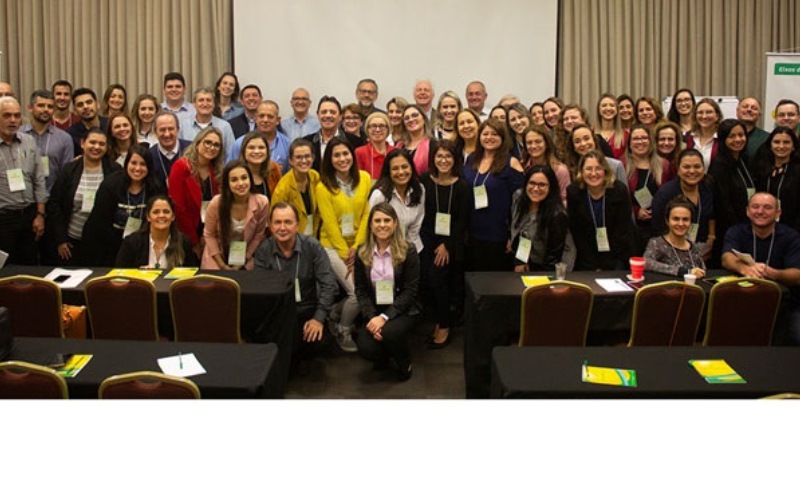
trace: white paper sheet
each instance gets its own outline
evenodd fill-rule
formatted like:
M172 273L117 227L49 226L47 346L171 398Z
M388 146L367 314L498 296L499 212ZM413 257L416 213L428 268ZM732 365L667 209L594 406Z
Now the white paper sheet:
M56 282L60 288L65 289L75 288L94 272L90 269L72 269L54 268L51 272L46 275L44 279ZM59 279L60 282L54 280L62 276L66 276L67 278L63 280Z
M596 279L597 284L601 287L608 292L633 292L634 290L629 286L621 279Z
M732 252L736 255L738 259L745 263L746 265L750 265L750 266L755 264L755 262L753 258L750 254L738 251L739 250L733 249L732 248Z
M158 364L163 373L174 376L183 377L190 377L207 373L196 357L192 352L164 358L157 359Z
M0 251L0 268L3 268L6 262L9 255L5 252L1 250Z

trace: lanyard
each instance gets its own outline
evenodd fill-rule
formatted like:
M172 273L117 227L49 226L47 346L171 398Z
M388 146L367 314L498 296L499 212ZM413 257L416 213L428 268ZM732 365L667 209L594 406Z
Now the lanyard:
M755 188L754 182L742 160L740 158L737 168L737 172L746 188ZM744 176L741 171L744 171L744 173L747 177L747 180L749 180L749 185Z
M297 256L297 262L295 272L295 280L297 280L299 271L300 259L300 254L298 251ZM282 271L282 267L280 261L280 257L276 254L275 258L277 266L279 271Z
M452 196L453 190L453 184L450 185L448 204L448 208L446 213L449 214L451 209ZM436 199L436 210L438 213L440 207L439 202L438 189L439 185L440 184L436 183L435 195Z
M127 193L126 191L127 203L127 207L128 217L131 217L133 211L131 199L129 190ZM143 196L142 199L146 202L147 198L146 195L146 187L143 186L142 191ZM139 218L142 219L144 207L139 207Z
M598 227L597 222L592 204L592 200L587 189L587 200L595 229L599 228ZM603 216L602 218L603 226L600 227L605 227L605 192L602 199L602 214Z
M673 251L674 254L679 264L683 264L683 261L681 260L679 255L676 249L666 238L667 237L663 237L664 239ZM689 251L687 251L692 268L692 269L696 267L697 267L694 262L691 252L691 242Z
M766 265L769 266L769 261L770 261L774 243L776 230L774 227L772 234L767 258L765 262ZM753 237L753 260L757 262L756 236L754 231L752 231Z
M480 170L476 170L476 176L474 180L473 181L473 187L477 186L478 179L481 175L479 171ZM491 172L491 168L490 170L486 172L486 176L481 186L485 186L486 182L487 182L490 174Z
M786 168L784 167L780 173L780 180L778 184L777 191L775 194L775 196L779 201L783 182L785 178ZM769 176L767 183L767 191L771 193L771 181L773 176Z

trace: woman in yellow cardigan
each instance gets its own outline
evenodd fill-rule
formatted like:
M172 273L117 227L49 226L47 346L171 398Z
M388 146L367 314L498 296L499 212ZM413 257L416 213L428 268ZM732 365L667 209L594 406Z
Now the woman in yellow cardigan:
M319 173L311 168L314 160L312 143L306 139L298 138L291 143L289 150L289 163L292 169L281 178L274 190L272 200L273 205L279 202L286 202L295 208L299 216L298 225L298 232L303 235L317 237L321 219L317 207L316 190L320 180Z
M354 321L359 311L353 281L353 268L357 248L366 241L368 227L369 205L368 201L371 182L369 174L358 169L353 148L347 141L336 136L327 144L320 169L320 182L316 189L318 208L322 221L320 232L320 241L327 253L337 280L348 295L331 313L331 332L342 350L349 352L357 352L357 347L352 337Z

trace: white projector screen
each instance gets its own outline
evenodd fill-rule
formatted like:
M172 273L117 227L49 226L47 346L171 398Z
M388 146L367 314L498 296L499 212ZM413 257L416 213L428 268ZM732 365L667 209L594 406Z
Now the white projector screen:
M434 106L440 92L454 90L466 105L464 94L467 83L479 79L486 84L488 95L486 106L491 108L503 94L515 94L526 105L554 94L556 86L558 0L291 0L287 1L233 0L234 66L242 86L252 82L259 85L265 97L280 103L282 117L290 116L289 98L296 87L306 87L311 94L313 112L319 97L325 94L336 96L343 105L355 101L355 86L361 78L374 78L379 86L378 107L383 109L390 98L400 96L411 101L414 83L420 79L432 80L435 92Z

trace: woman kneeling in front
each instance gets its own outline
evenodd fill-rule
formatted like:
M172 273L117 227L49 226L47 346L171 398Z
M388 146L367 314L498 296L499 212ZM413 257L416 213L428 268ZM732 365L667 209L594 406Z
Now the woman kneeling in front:
M392 362L396 364L398 381L407 381L411 376L412 371L407 337L421 315L417 300L420 269L419 258L414 245L409 244L398 227L398 215L390 204L383 202L374 206L369 215L369 230L366 243L359 248L354 268L355 290L362 316L367 324L357 330L357 343L360 354L374 363L376 368L383 368Z

